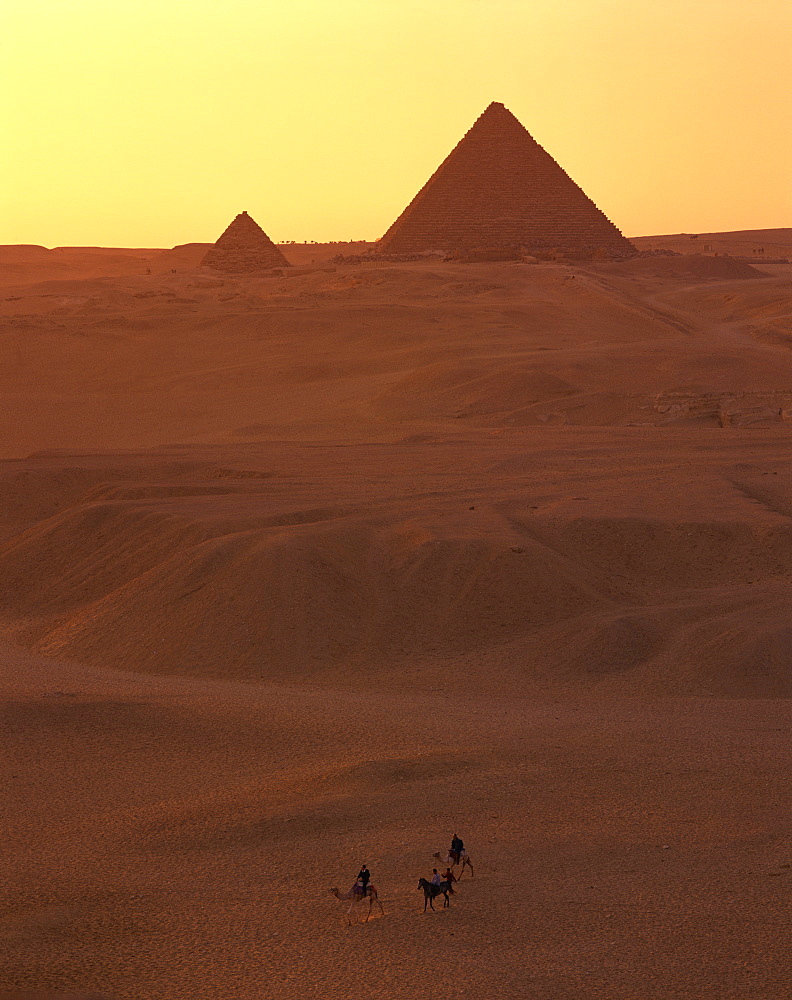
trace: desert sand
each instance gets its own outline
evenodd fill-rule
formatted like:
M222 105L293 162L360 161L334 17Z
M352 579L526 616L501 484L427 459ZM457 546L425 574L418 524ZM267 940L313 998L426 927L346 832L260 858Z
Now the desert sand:
M0 371L4 415L0 437L0 708L3 718L0 902L0 995L242 1000L357 997L573 1000L781 1000L790 995L789 835L792 549L792 295L792 266L703 253L597 263L333 263L366 245L281 246L292 266L278 273L236 277L199 267L206 244L168 249L0 248ZM476 865L446 909L424 915L417 882L458 831ZM346 891L366 861L386 912L349 925L330 887ZM789 231L775 230L764 245L790 245Z

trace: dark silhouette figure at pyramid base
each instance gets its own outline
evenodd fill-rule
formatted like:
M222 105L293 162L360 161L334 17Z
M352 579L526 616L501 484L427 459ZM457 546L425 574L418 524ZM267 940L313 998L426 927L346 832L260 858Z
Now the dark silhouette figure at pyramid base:
M248 273L280 267L290 266L283 254L256 222L245 211L236 217L203 258L201 264L217 270L233 273Z
M541 255L554 251L577 257L632 257L638 253L634 247L503 105L495 102L489 106L378 243L378 251L389 256L418 254L434 251L461 253L489 248L508 248Z

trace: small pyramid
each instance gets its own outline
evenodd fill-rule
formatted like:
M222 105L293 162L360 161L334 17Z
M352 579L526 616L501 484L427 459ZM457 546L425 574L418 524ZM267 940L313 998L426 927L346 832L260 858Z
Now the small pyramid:
M527 251L551 249L574 255L626 257L635 256L637 251L503 104L494 102L486 109L380 241L380 249L387 254L406 254L436 250L459 251L481 248L523 248Z
M278 267L290 266L283 254L256 222L245 211L236 217L202 259L201 265L228 272L246 273Z

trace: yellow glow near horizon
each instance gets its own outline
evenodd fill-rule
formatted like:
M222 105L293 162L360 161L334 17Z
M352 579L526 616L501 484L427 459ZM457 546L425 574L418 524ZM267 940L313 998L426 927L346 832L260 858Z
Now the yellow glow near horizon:
M626 235L792 226L792 101L792 7L787 0L456 0L161 0L5 0L0 14L3 157L0 161L0 244L159 246L214 240L238 211L247 210L275 240L375 239L381 235L490 101L502 101Z

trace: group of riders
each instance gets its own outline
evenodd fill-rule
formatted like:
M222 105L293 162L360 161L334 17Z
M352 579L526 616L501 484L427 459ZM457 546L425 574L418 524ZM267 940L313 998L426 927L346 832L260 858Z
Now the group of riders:
M451 864L447 865L445 872L441 875L435 867L432 876L428 883L436 888L437 893L442 891L441 886L445 883L449 892L454 893L453 883L458 880L452 871L452 867L462 861L464 849L464 842L454 833L451 841L451 845L448 854ZM352 892L366 898L371 877L367 864L363 863Z

